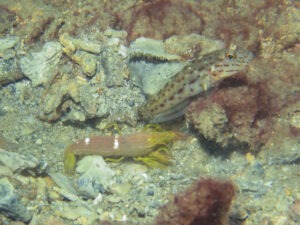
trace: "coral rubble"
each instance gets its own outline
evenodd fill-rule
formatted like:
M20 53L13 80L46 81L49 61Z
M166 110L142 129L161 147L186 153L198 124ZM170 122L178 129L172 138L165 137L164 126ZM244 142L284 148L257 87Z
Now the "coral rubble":
M25 76L31 80L33 86L35 87L41 84L47 86L53 79L56 74L57 65L60 60L62 53L62 49L61 45L57 42L47 42L43 47L41 51L36 53L32 53L27 56L21 58L20 63L21 69Z
M300 2L291 0L244 1L204 0L199 1L183 0L68 1L60 0L0 0L0 148L4 149L0 153L0 224L114 224L147 225L152 224L199 225L238 225L247 220L247 224L300 225L299 151L300 141L300 78L299 73L300 51ZM168 128L189 134L187 138L172 145L172 165L164 170L146 168L129 159L116 163L85 160L77 168L77 173L68 178L62 174L63 164L63 150L66 144L85 137L112 135L111 125L119 124L121 134L136 133L146 124L139 116L138 109L147 100L159 92L163 81L168 82L186 62L232 45L253 52L255 56L246 70L215 85L212 89L194 97L185 115L188 123L196 129L188 129L183 122L166 124ZM234 183L205 179L197 181L185 191L179 192L200 176L213 177L230 177ZM234 206L230 206L235 190L235 184L237 188ZM217 147L217 154L211 155L206 146L211 150ZM180 94L183 84L179 83L177 88ZM235 54L226 54L230 59L234 59Z

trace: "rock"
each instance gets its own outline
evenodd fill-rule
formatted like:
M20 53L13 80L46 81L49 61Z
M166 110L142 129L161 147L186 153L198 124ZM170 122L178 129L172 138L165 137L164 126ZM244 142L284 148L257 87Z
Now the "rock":
M140 89L133 84L129 79L128 60L126 51L126 47L122 44L122 40L114 37L105 39L101 44L71 37L67 34L63 34L58 38L63 47L63 52L74 62L66 73L62 72L56 77L51 86L46 88L42 95L39 105L39 118L44 121L53 122L59 120L74 122L83 122L89 119L96 119L97 123L102 123L95 126L99 127L104 127L108 124L116 122L125 122L132 125L137 124L137 108L144 103L145 99ZM81 71L78 71L78 67L75 63L79 65ZM59 71L64 71L61 66Z
M60 43L64 46L63 50L73 61L81 66L83 73L87 75L88 76L94 76L97 68L97 59L95 54L99 54L101 51L102 46L101 45L97 43L70 37L67 33L63 33L65 34L60 35L59 39Z
M96 56L92 54L82 51L76 51L74 55L72 56L72 60L80 65L82 69L83 73L84 73L88 76L92 76L95 74L97 66L97 63Z
M181 57L175 54L170 54L165 51L163 41L155 40L147 38L142 37L135 40L130 46L128 50L129 54L129 69L133 82L137 85L143 90L145 94L149 95L153 95L157 93L169 80L169 79L184 67L185 63L179 62L181 59Z
M26 171L32 174L40 174L44 172L47 166L45 162L40 161L34 157L32 156L26 156L13 152L9 152L2 149L0 149L0 164L1 164L7 167L14 172L19 173Z
M8 217L14 220L19 220L25 222L29 222L32 216L25 206L22 204L17 193L16 193L14 188L12 184L9 182L7 178L2 178L0 181L0 213L7 217Z
M0 52L2 52L12 48L15 47L16 44L19 43L20 40L19 37L15 36L9 36L11 37L4 38L0 38Z
M107 28L104 32L104 35L108 37L118 38L125 39L127 35L127 32L124 30L115 30L111 28Z
M125 163L124 163L121 165L122 171L123 174L126 175L132 176L139 175L147 173L148 169L147 166L141 164L129 162Z
M193 118L196 122L194 123L196 128L206 139L210 140L214 140L218 143L224 146L228 144L227 135L226 138L224 134L226 131L226 126L228 122L228 118L226 117L226 113L224 109L218 105L216 104L212 104L208 106L208 107L201 111L196 113L195 114Z
M86 118L103 118L108 116L107 121L101 120L101 123L112 124L117 121L118 122L125 122L131 124L136 124L137 118L137 107L143 103L144 97L141 92L137 87L125 86L126 87L105 88L102 93L98 94L97 92L98 86L85 85L80 87L79 92L80 97L79 101L81 106L84 111L83 112L86 116Z
M20 41L19 37L14 36L10 36L6 38L0 38L0 58L3 58L5 60L11 59L15 57L16 53L15 47L19 42Z
M102 89L86 80L78 78L72 78L64 74L61 79L57 79L50 88L45 90L44 94L39 104L40 119L52 122L58 120L63 115L63 120L75 122L80 121L84 121L88 119L101 118L109 116L107 123L113 124L116 121L121 122L123 121L131 124L135 124L137 120L137 107L143 103L144 97L139 88L130 86L110 88L104 88Z
M77 180L78 188L81 193L89 197L95 198L99 192L105 192L115 181L115 172L109 168L101 156L87 156L78 162L78 165L76 169L81 175Z
M43 49L39 52L30 53L29 55L21 58L20 61L20 65L22 72L31 80L33 87L37 86L41 84L45 86L49 85L49 82L52 80L56 73L57 65L61 57L62 53L62 49L61 45L57 42L47 42L43 47Z
M150 95L155 95L159 90L163 88L166 83L178 72L185 66L185 63L173 62L160 62L160 63L142 60L135 61L131 61L129 65L129 70L132 77L134 83L141 88L145 94Z
M49 175L58 186L65 191L66 191L72 194L76 194L76 191L70 182L68 178L64 175L60 173L49 173Z
M171 54L167 52L164 48L164 44L163 41L151 39L150 38L140 37L135 40L135 41L131 43L129 51L131 59L140 56L156 56L158 60L159 59L167 60L169 61L173 61L173 60L177 61L181 60L181 57L175 54Z
M118 184L120 183L114 183L116 184L112 184L109 189L110 189L110 193L111 192L114 194L121 195L119 196L124 196L129 193L129 192L132 188L132 185L129 183L124 183Z
M128 50L129 54L129 68L131 76L135 84L139 86L147 95L154 95L177 73L182 70L187 63L187 60L192 58L199 57L216 50L224 48L224 44L220 41L207 38L204 36L196 34L173 36L163 41L155 40L142 37L135 40L130 46Z
M116 42L103 48L103 50L101 54L101 71L103 71L105 75L105 82L106 86L110 88L113 87L117 87L124 86L124 80L128 79L129 75L129 72L127 64L127 59L125 58L119 53L120 49Z
M0 85L4 85L15 81L20 79L23 78L23 75L17 66L17 62L15 58L5 59L1 58L1 55L0 58Z
M285 141L280 141L280 140L273 145L267 149L265 149L259 153L258 157L265 160L268 165L272 165L283 164L281 165L289 164L293 165L299 163L300 155L299 147L300 143L300 139L288 138L286 136Z
M80 223L78 224L95 224L95 220L97 219L98 215L94 212L93 212L88 208L86 206L80 205L78 206L64 206L61 211L56 212L57 215L63 218L65 218L71 220L76 220Z
M66 33L63 33L59 38L60 43L64 46L64 53L65 51L67 55L71 57L75 52L77 49L96 54L99 54L101 51L101 45L97 43L89 41L73 38Z
M22 78L23 76L17 65L17 61L15 57L16 54L15 47L19 42L19 37L13 36L9 36L11 37L4 38L0 38L0 85L4 85L13 82Z
M66 75L64 75L58 80L49 88L45 90L44 94L40 101L39 105L40 109L39 108L40 115L39 115L42 120L53 121L57 120L61 115L64 111L64 109L67 109L73 102L78 103L79 101L78 97L79 93L79 88L81 85L85 85L85 82L78 79L72 79Z
M0 166L0 177L12 177L15 175L13 173L8 167L4 166Z

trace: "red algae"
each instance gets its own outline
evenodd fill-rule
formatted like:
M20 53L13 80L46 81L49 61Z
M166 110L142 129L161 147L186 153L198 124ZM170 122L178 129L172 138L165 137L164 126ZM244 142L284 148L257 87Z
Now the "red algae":
M161 208L155 224L158 225L172 225L176 224L185 225L223 225L228 224L228 212L230 208L232 199L234 196L234 185L230 182L223 182L210 179L205 179L197 181L186 190L184 192L173 197L169 203Z
M208 140L214 141L223 147L234 146L242 147L246 145L246 148L256 152L265 144L279 135L281 138L287 136L295 137L299 133L292 126L284 128L281 121L288 117L293 112L298 109L297 103L300 98L300 93L297 87L300 85L300 81L297 75L297 65L293 63L290 59L280 59L280 64L275 60L259 58L249 64L249 70L244 73L226 80L206 98L199 98L191 104L186 114L186 118L196 129L196 130ZM221 121L215 118L223 118Z
M200 33L203 29L204 23L199 13L195 9L195 4L189 3L183 1L171 0L155 0L153 1L146 2L132 8L117 16L121 21L122 26L128 33L127 41L132 41L141 36L147 37L155 39L165 39L173 35L177 35L195 33Z

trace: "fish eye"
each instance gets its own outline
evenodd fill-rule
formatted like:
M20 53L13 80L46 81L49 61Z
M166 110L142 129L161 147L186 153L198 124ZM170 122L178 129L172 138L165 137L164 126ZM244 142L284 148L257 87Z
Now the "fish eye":
M227 58L229 59L233 59L235 57L232 55L228 55Z
M235 52L231 51L229 51L225 53L225 57L230 60L233 59L237 58L236 57L236 56Z

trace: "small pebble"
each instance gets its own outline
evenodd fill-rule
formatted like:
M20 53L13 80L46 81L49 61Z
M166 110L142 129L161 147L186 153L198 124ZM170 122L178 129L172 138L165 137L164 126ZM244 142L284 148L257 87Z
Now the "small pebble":
M42 143L42 139L37 139L35 143L35 144L40 145L42 145L43 141Z

